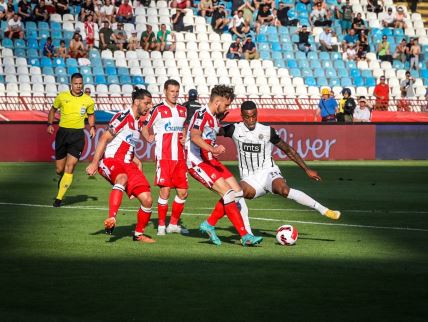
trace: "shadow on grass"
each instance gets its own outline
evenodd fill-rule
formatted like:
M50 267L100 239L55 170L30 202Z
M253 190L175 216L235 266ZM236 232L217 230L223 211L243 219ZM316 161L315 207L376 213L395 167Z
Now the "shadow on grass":
M98 197L94 196L85 195L81 194L83 195L67 196L66 195L63 201L63 205L66 206L78 203L86 202L90 200L93 201L97 201L98 199Z

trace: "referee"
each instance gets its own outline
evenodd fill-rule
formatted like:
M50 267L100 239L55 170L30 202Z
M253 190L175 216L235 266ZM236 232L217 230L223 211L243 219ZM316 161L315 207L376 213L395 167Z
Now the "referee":
M88 119L91 139L95 136L94 100L88 95L83 93L83 76L79 73L74 73L71 77L71 83L70 90L59 93L55 99L48 115L47 132L52 135L54 131L53 123L56 111L60 110L60 115L59 128L56 135L55 143L56 172L60 177L58 187L58 193L53 205L55 207L60 207L64 195L72 182L74 169L80 157L85 145L85 138L84 129L86 116Z

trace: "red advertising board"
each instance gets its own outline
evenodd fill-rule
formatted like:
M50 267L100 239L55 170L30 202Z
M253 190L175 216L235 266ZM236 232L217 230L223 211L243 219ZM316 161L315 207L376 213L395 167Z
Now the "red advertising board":
M363 159L370 160L375 159L376 144L376 130L374 125L355 125L351 126L339 125L274 125L281 138L289 144L306 160L354 160ZM0 161L49 161L54 160L54 135L49 135L46 131L46 124L0 124ZM97 142L105 129L100 126L94 139L89 139L89 131L85 131L87 139L85 149L80 160L91 160ZM154 152L154 145L141 140L137 143L137 156L144 160L153 160ZM232 139L219 137L217 143L225 145L227 152L222 156L221 160L236 160L236 151ZM278 160L286 160L286 155L275 147L274 152L274 158Z

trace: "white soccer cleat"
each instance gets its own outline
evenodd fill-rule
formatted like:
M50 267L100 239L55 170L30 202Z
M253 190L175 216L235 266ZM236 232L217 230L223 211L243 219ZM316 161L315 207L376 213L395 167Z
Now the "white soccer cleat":
M158 236L162 236L166 235L166 226L158 226L157 236L158 234Z
M169 235L169 233L188 234L189 234L189 230L181 226L177 225L172 225L170 223L166 229L166 231Z

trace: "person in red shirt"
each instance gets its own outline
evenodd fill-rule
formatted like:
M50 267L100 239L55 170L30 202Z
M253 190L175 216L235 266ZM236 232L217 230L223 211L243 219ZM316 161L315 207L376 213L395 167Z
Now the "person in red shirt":
M133 9L131 5L129 4L129 0L125 0L123 1L125 2L120 5L116 15L116 19L118 22L125 23L135 23L135 18L133 13Z
M380 83L375 86L374 91L373 93L376 98L375 107L374 105L375 110L379 110L384 111L388 110L389 98L389 86L385 81L385 77L381 75L380 79Z

